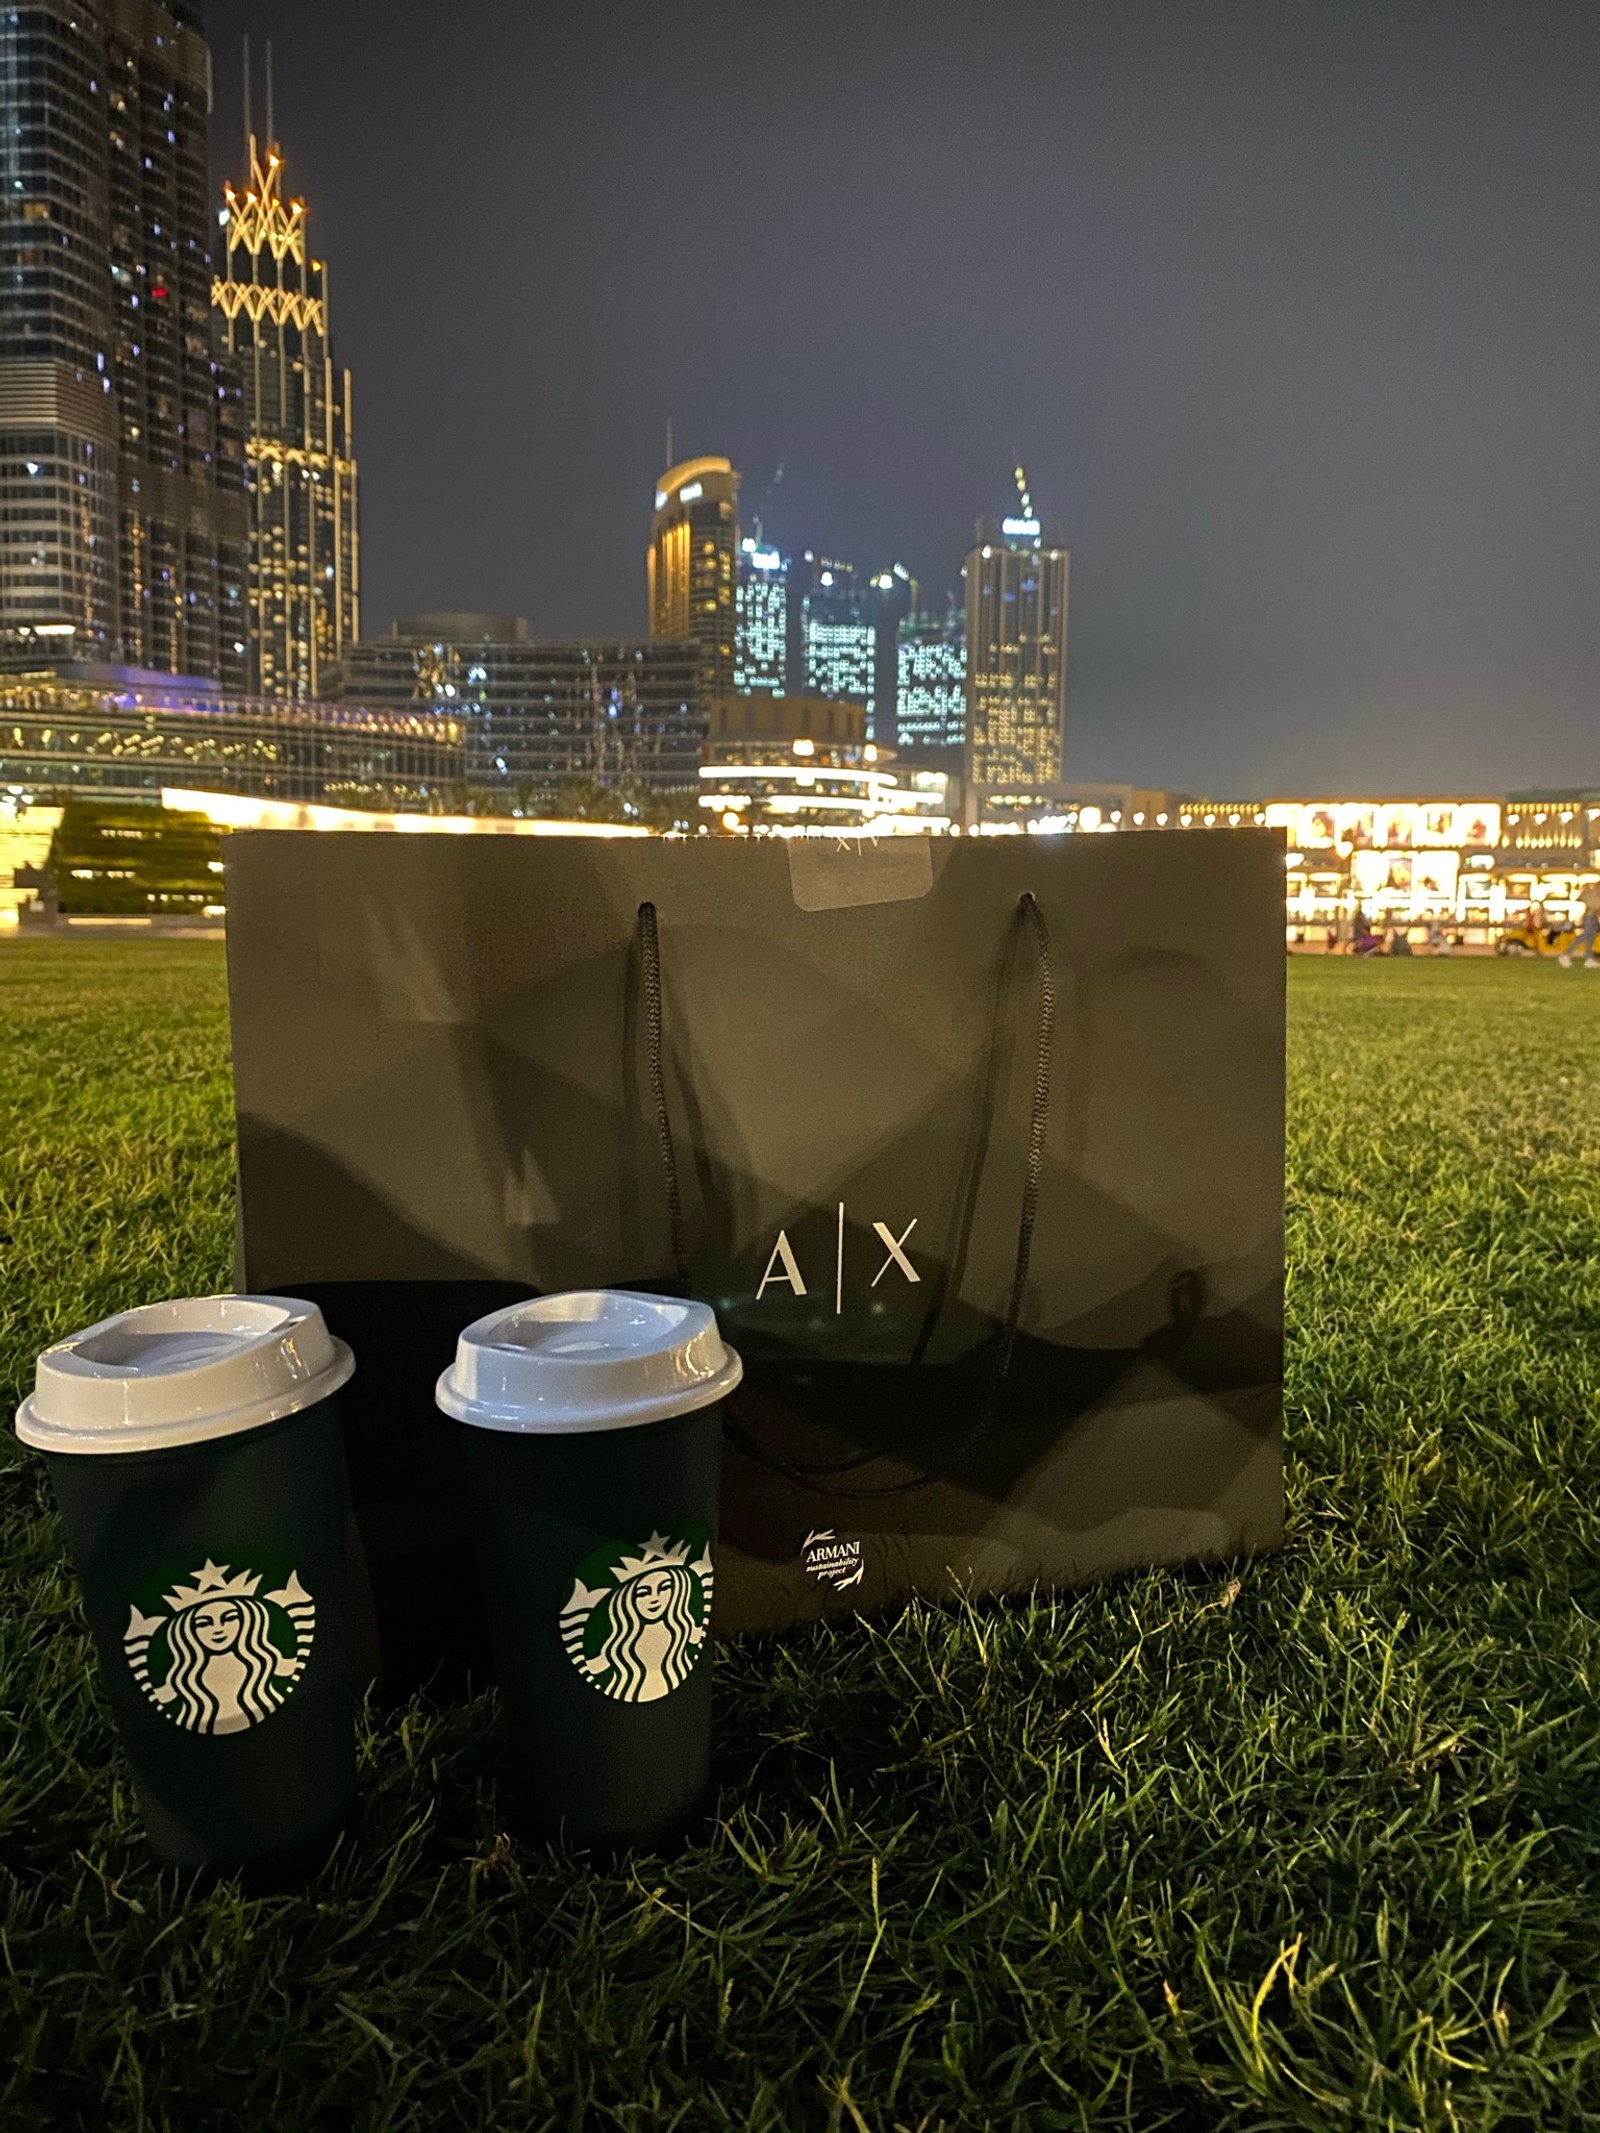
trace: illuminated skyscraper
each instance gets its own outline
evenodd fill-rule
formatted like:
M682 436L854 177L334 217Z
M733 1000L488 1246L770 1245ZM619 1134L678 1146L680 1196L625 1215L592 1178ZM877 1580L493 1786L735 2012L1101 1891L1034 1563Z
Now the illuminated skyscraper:
M953 603L945 617L911 614L899 623L898 635L897 746L902 749L960 749L966 740L966 665L965 616Z
M241 465L228 429L237 407L209 334L208 121L211 62L195 0L127 5L118 0L40 1L0 12L0 70L7 124L0 131L0 656L9 664L108 659L241 685L245 676L245 537Z
M726 458L704 457L677 464L663 475L657 488L647 567L651 638L695 642L701 649L706 689L714 695L735 689L737 635L739 530L738 507L739 475Z
M788 565L777 550L748 537L740 543L735 688L740 693L782 693L786 688L788 613Z
M865 707L867 735L873 736L876 689L876 632L871 593L853 567L815 559L813 582L802 601L803 674L805 693L816 697L849 700Z
M284 193L282 159L276 144L249 134L249 179L243 191L225 186L224 269L210 288L222 339L243 388L244 446L250 534L249 637L253 684L262 694L306 698L320 694L322 670L340 660L359 635L358 473L351 440L351 374L335 366L330 341L327 266L309 254L305 203Z
M918 608L918 585L903 565L897 562L890 568L871 577L870 610L876 633L874 707L871 737L878 743L892 747L897 745L897 712L899 671L898 644L900 623Z
M979 521L976 545L965 560L968 728L965 776L973 786L1035 786L1060 781L1065 715L1069 556L1056 528L1044 526L1034 514L1022 469L1017 469L1020 511L999 524Z

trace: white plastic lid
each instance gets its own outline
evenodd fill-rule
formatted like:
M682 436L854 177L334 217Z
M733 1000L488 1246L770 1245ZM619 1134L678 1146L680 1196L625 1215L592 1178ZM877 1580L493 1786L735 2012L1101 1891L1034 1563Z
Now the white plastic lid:
M694 1412L727 1396L742 1379L742 1361L721 1339L714 1314L705 1304L618 1290L584 1290L522 1302L477 1320L460 1335L454 1364L437 1380L436 1402L447 1415L475 1426L525 1433L575 1433L631 1427Z
M330 1394L348 1379L355 1365L348 1346L330 1335L318 1307L297 1298L229 1294L159 1303L126 1311L51 1345L38 1359L34 1392L16 1412L17 1434L28 1444L46 1451L89 1454L163 1449L228 1436L301 1411Z

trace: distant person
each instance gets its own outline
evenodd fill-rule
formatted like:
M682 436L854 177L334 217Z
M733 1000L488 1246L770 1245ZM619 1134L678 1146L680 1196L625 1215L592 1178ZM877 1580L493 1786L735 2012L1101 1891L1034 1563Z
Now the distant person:
M1357 923L1358 927L1351 952L1358 957L1369 957L1382 953L1382 942L1365 915L1361 914Z
M1584 883L1578 895L1581 913L1577 941L1559 956L1558 960L1563 967L1571 967L1574 946L1582 950L1582 966L1589 970L1597 967L1596 946L1597 936L1600 932L1600 880L1589 880Z
M1437 920L1429 925L1427 943L1430 954L1447 955L1451 952L1452 943L1444 928Z
M1408 927L1400 926L1391 930L1386 951L1388 955L1399 957L1411 957L1413 953Z

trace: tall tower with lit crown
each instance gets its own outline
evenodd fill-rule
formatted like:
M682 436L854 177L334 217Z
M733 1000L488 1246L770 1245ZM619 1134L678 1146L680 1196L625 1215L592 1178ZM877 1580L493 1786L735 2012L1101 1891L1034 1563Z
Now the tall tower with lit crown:
M309 254L305 202L285 194L281 151L249 133L249 180L242 191L225 186L224 271L213 283L212 296L229 357L242 383L250 541L249 630L253 684L263 695L317 697L325 669L342 658L359 637L358 471L352 444L351 375L334 364L330 335L327 267Z
M1028 788L1057 783L1061 776L1065 716L1069 557L1059 530L1036 517L1024 472L1016 468L1019 512L999 522L981 521L965 565L967 689L966 777L971 786Z

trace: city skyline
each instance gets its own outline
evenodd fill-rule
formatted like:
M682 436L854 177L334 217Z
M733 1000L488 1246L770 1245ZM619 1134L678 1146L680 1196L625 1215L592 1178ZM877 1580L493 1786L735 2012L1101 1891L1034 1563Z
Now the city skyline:
M419 10L214 0L209 13L221 115L235 112L241 31L275 40L278 113L339 279L339 344L360 383L369 628L415 608L516 607L543 637L641 629L640 500L672 417L677 453L730 455L771 543L904 564L932 590L952 582L969 529L1017 458L1066 525L1075 565L1068 772L1216 790L1504 788L1595 779L1600 693L1600 427L1594 369L1600 290L1588 269L1600 174L1590 95L1600 74L1600 19L1591 9L1394 6L1014 6L977 56L954 8L918 11L917 27L833 5L759 24L718 10L458 11L440 39ZM662 169L694 149L670 114L700 110L712 84L722 169L740 172L706 220L667 231ZM472 154L406 156L402 141L456 137Z
M467 9L423 70L420 14L380 41L365 9L326 14L286 0L209 8L220 114L235 108L239 33L274 35L280 114L341 281L341 352L362 378L369 629L415 606L516 606L543 636L639 630L638 498L672 416L680 454L727 454L773 545L903 561L931 590L952 583L967 526L992 505L993 469L1019 456L1062 514L1076 562L1068 772L1244 790L1582 782L1594 777L1600 638L1588 589L1600 544L1586 237L1600 185L1587 93L1600 69L1600 25L1583 9L1348 12L1219 4L1200 17L1134 4L1113 16L1019 7L1033 63L957 62L933 12L915 43L829 7L785 31L690 7L667 27L626 4L607 26ZM699 79L716 80L729 160L752 171L805 150L798 187L736 187L695 274L648 238L658 118ZM374 176L422 120L472 123L475 152L398 203ZM435 281L473 288L472 331L448 303L419 318L414 291ZM975 235L1004 201L1007 218L986 248Z

